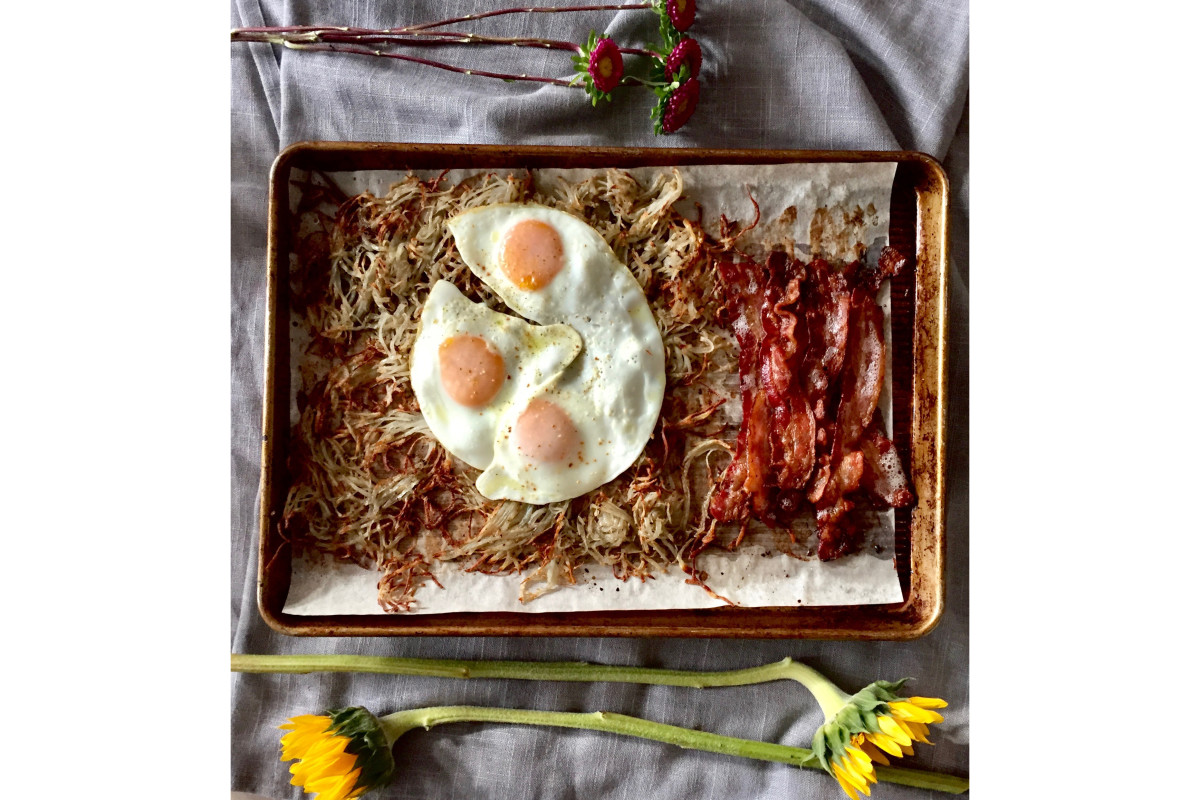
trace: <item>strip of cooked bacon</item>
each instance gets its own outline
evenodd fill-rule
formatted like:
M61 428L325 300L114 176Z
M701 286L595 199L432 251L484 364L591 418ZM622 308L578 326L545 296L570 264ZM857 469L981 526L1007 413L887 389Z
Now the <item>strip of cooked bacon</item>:
M874 499L889 507L902 508L912 504L915 498L906 476L899 454L894 444L885 434L880 416L877 412L871 425L865 433L861 442L861 449L864 459L864 471L862 485Z
M785 523L807 508L815 510L818 533L818 556L825 561L851 552L858 538L850 513L859 498L896 507L912 504L913 498L894 446L883 432L877 410L886 370L883 313L874 300L879 284L905 264L898 252L886 247L878 268L857 264L841 270L818 258L806 265L779 252L770 254L764 266L749 261L720 263L717 270L729 295L727 306L738 343L743 416L734 455L710 501L710 514L719 521L747 521L751 516L772 526Z
M858 489L864 472L864 457L859 444L863 431L876 412L885 372L882 310L876 305L874 298L861 289L854 289L851 299L849 331L831 452L832 476L825 489L815 501L817 510L818 556L824 561L846 553L853 546L857 531L847 524L846 515L855 504L845 496Z
M847 347L847 361L842 376L841 396L837 412L836 436L832 452L835 462L846 449L858 442L875 413L885 377L885 347L883 331L883 313L872 296L857 288L852 295L851 331Z
M777 409L776 417L780 420L775 427L779 447L773 463L777 470L777 484L782 489L802 490L806 485L816 463L816 428L812 408L802 394L789 399L788 404Z
M731 316L731 322L739 347L739 380L742 397L742 419L733 460L723 475L710 503L710 513L720 521L744 521L750 517L750 497L762 469L754 464L749 454L752 427L754 431L754 453L760 453L762 445L761 407L755 409L758 396L758 355L762 332L759 315L762 291L765 287L765 275L755 264L741 265L723 261L718 264L718 275L729 292L727 307Z
M741 269L731 261L722 261L716 267L722 283L730 291L726 306L738 345L738 381L742 396L742 426L738 430L737 448L733 453L733 461L721 476L720 484L709 502L710 513L721 521L743 521L750 516L750 494L745 485L751 471L745 449L750 433L750 422L758 387L757 374L758 351L757 320L757 307L754 302L758 289L751 269Z
M840 373L845 355L848 331L851 292L845 276L835 271L822 259L815 259L808 268L810 278L807 283L806 316L812 344L812 358L806 359L805 390L810 396L825 392ZM820 420L826 417L822 409L817 415Z
M801 325L797 307L801 297L804 266L780 252L770 255L765 268L752 262L719 264L719 273L730 294L734 330L741 350L739 358L740 380L743 397L743 417L733 464L727 469L710 503L710 513L720 521L744 521L751 515L769 522L776 520L779 490L803 490L815 462L815 422L810 404L798 387L798 370L809 339L807 325Z
M897 249L885 245L882 249L877 267L873 268L861 263L854 275L859 285L869 290L873 293L878 291L884 281L898 274L907 264L907 260Z
M770 515L771 499L769 491L771 451L771 430L770 409L765 395L761 392L757 392L754 397L749 416L746 421L748 430L745 454L747 469L744 485L745 490L749 496L752 508L756 516L762 518Z
M849 524L848 513L855 505L846 496L858 488L862 478L864 466L863 454L859 451L852 451L845 454L832 474L825 491L816 505L816 516L818 532L818 556L822 561L834 559L846 554L856 542L856 531Z
M808 327L800 325L794 309L801 296L801 283L805 275L803 267L787 258L784 253L772 253L768 260L767 269L772 278L765 293L763 312L761 316L765 337L760 356L761 364L760 382L770 406L772 415L771 466L776 476L775 484L781 489L803 489L815 462L815 422L811 407L803 393L797 391L800 356L808 350ZM780 291L779 287L785 280L787 285Z

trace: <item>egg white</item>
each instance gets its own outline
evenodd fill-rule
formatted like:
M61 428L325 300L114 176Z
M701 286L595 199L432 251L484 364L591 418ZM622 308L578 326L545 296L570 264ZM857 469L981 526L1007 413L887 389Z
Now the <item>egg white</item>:
M567 325L539 326L492 310L467 298L451 283L441 280L435 283L423 308L410 363L411 383L421 411L432 433L453 455L481 471L493 462L493 447L500 418L512 406L523 409L531 397L567 368L582 350L581 337ZM442 342L451 337L466 334L487 339L504 358L507 377L497 394L487 405L476 409L462 405L446 394L442 383L438 351Z
M564 464L538 464L520 454L509 431L525 405L515 404L505 409L493 447L493 463L478 477L477 486L486 497L545 504L578 496L616 478L637 459L651 435L660 412L666 385L665 356L662 338L641 287L596 230L582 220L564 212L535 204L499 204L468 210L447 222L462 258L474 274L494 289L509 307L538 324L568 324L582 336L583 352L565 371L546 384L543 394L567 410L583 438L584 458ZM537 290L521 289L510 281L499 264L504 236L512 225L531 218L555 227L563 243L564 267L547 286Z

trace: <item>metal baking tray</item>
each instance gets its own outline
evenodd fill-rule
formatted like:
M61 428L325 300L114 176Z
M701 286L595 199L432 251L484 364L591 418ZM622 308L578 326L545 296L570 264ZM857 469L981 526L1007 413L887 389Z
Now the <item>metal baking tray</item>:
M265 374L258 585L258 604L265 622L278 632L302 636L577 636L868 639L897 640L917 638L929 632L940 620L945 600L945 499L944 495L947 345L948 182L942 166L930 156L915 152L816 151L455 145L304 142L290 146L277 157L270 174ZM773 164L798 162L896 162L897 168L892 197L890 242L916 265L892 281L894 441L913 481L918 503L912 508L896 510L896 560L904 601L888 605L685 609L672 610L557 613L474 613L302 616L283 613L291 576L291 547L281 534L280 519L288 484L290 362L289 345L289 246L293 221L289 206L289 184L294 172L470 168L588 168L724 164Z

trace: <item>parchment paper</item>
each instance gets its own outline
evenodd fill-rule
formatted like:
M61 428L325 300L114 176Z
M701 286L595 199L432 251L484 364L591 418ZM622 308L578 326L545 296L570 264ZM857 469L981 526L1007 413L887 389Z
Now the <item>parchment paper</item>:
M750 248L791 238L797 256L805 260L814 248L828 257L852 260L854 246L865 246L871 260L887 242L894 163L678 166L684 180L684 195L675 207L692 221L698 218L697 204L703 208L702 225L711 233L719 229L721 216L748 226L759 209L759 226L738 243ZM876 604L899 602L903 599L894 563L894 512L871 512L862 551L830 562L782 553L787 547L778 534L763 529L751 534L735 552L713 548L698 558L697 567L707 573L707 585L714 593L742 606L770 606ZM494 576L463 572L453 564L435 564L431 570L444 589L429 581L419 592L412 614L481 611L554 612L600 610L637 610L716 607L726 604L692 583L677 568L648 581L616 579L608 568L592 564L578 569L576 582L524 603L520 602L522 575ZM294 557L292 579L284 612L299 615L384 614L377 601L378 573L351 565ZM330 175L348 195L367 191L382 195L407 172L364 171ZM878 297L884 312L887 350L886 379L879 405L890 434L892 425L890 299L886 284ZM579 181L593 170L543 170L534 170L537 185L556 180ZM307 343L302 334L292 336L292 363L297 370ZM645 184L663 167L627 170ZM472 173L452 170L445 179L456 183ZM819 242L810 242L810 229L821 237ZM419 171L424 180L439 173ZM293 397L293 425L298 416ZM818 214L820 225L810 224Z

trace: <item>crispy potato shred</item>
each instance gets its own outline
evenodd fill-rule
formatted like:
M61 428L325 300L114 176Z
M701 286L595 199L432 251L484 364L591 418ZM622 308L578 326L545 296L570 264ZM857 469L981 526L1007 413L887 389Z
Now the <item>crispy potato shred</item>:
M291 288L302 346L298 409L289 464L291 482L282 522L284 534L302 553L331 556L380 571L379 604L390 612L411 610L418 589L432 579L431 565L450 561L464 571L522 575L522 602L575 581L576 569L592 562L608 566L620 578L648 579L676 565L702 584L693 567L695 556L715 538L716 522L708 515L711 494L732 450L729 412L737 405L738 346L732 334L717 321L725 302L713 263L733 248L737 231L726 229L716 240L672 208L684 189L678 172L663 172L646 186L617 169L578 182L536 186L531 175L481 174L456 184L410 176L380 198L367 193L344 199L331 181L315 175L301 185L300 224L294 243ZM667 391L655 433L637 461L617 479L575 500L539 506L486 499L474 487L478 472L450 455L427 430L410 384L409 363L421 309L435 280L450 280L472 299L509 314L501 300L469 271L457 252L445 221L467 208L503 202L538 202L572 214L594 226L641 284L662 333L667 355Z

